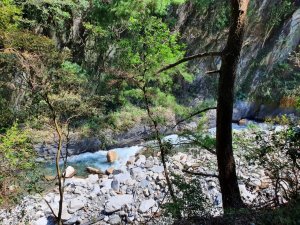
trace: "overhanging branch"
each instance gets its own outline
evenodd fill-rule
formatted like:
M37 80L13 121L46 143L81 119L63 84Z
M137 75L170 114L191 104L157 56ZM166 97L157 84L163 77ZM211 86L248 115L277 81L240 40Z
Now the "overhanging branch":
M207 71L205 74L209 75L210 74L220 73L220 70L213 70L211 71Z
M194 59L206 57L221 56L222 54L222 52L204 52L206 53L201 53L186 57L172 64L170 64L164 67L157 72L157 74L161 73L162 72L177 66L178 65L183 63Z
M172 128L173 128L173 129L181 123L199 114L210 110L214 110L218 108L216 107L209 107L198 111L191 114L187 117L178 121Z
M216 174L210 174L198 172L195 172L184 169L184 170L181 171L187 173L188 173L188 174L200 176L209 177L213 177L217 178L220 177Z

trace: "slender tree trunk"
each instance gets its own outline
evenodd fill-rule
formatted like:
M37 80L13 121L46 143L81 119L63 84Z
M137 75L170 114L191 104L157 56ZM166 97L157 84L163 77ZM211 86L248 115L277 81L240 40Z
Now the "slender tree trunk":
M61 152L62 146L62 135L61 130L57 122L57 121L56 117L53 118L54 122L56 131L58 135L58 144L56 156L56 169L58 180L59 193L60 197L59 202L59 206L57 218L58 225L62 225L62 219L61 219L63 207L63 201L64 189L62 180L62 176L59 164ZM65 177L64 175L63 177Z
M232 21L226 46L223 52L222 59L222 64L220 70L220 74L218 92L217 119L217 124L216 145L219 176L219 180L221 188L223 204L223 208L225 213L230 209L243 207L243 202L239 190L237 179L236 170L232 147L232 119L234 95L234 85L239 58L242 47L244 30L247 8L250 0L231 0L231 15Z
M167 184L170 193L171 199L172 197L173 202L177 202L176 201L174 190L171 181L166 163L166 150L160 137L159 130L157 122L153 116L153 115L150 109L150 104L147 95L146 88L145 85L142 89L145 103L147 111L148 116L150 119L153 125L155 131L155 135L156 139L158 142L161 155L162 162L164 169L165 176ZM180 217L179 213L177 216Z

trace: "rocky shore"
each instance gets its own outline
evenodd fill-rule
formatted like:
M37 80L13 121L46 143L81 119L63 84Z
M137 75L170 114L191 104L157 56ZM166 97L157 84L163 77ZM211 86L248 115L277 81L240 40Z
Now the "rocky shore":
M147 157L142 154L137 154L129 159L126 164L117 169L109 168L105 174L91 174L86 178L73 177L66 179L62 218L63 217L64 224L85 224L83 225L94 224L102 225L109 224L113 225L122 224L172 224L171 219L163 215L161 205L169 200L163 167L157 155ZM53 224L53 213L57 213L59 197L58 188L41 195L26 196L19 205L12 209L0 210L0 224L5 225L25 224L40 225L49 225ZM254 204L260 201L272 198L273 193L270 179L266 174L264 170L256 165L247 165L241 156L242 152L236 153L237 169L240 189L243 199L246 204ZM187 170L200 173L216 174L216 156L203 150L190 148L187 153L179 152L168 158L168 166L170 171L180 175L188 182L192 175L184 172L181 170ZM222 199L217 177L209 177L197 176L200 180L203 193L206 195L209 202L209 211L214 215L222 214ZM192 154L197 150L199 154Z

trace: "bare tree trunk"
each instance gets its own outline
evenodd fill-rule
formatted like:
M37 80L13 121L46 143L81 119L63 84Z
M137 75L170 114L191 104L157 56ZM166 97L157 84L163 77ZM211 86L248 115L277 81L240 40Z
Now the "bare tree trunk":
M176 202L175 194L174 191L170 178L168 170L166 163L166 151L165 146L164 146L159 133L159 130L157 122L153 116L153 115L150 109L150 104L147 95L146 89L145 85L142 89L145 103L147 111L148 116L153 124L154 129L155 131L155 135L156 139L158 142L161 155L162 162L164 169L165 176L167 184L170 193L171 199L172 197L173 202ZM178 216L179 218L179 213Z
M237 180L236 169L233 153L232 144L232 119L234 95L234 85L239 58L242 47L244 30L247 8L250 0L231 0L231 15L232 21L226 46L223 52L222 59L222 64L220 70L220 74L218 92L217 119L216 149L219 174L219 180L221 188L223 204L223 208L225 213L232 208L240 208L244 205L240 194Z
M62 179L62 176L59 164L61 152L62 146L62 133L57 121L56 117L54 117L55 128L58 135L58 144L56 156L56 169L58 180L59 193L60 197L59 202L59 206L57 218L58 225L62 225L62 221L61 219L63 207L63 199L64 191Z
M56 168L58 183L60 199L59 200L59 207L57 215L54 215L56 218L58 225L63 225L61 217L62 215L63 205L64 185L64 179L62 182L62 178L65 179L65 174L61 175L61 170L59 164L62 148L62 131L58 123L57 118L56 112L54 108L49 99L48 95L46 94L44 97L42 94L42 96L46 102L51 112L52 116L52 118L56 132L58 136L58 143L56 157ZM51 211L53 212L53 211L50 206Z

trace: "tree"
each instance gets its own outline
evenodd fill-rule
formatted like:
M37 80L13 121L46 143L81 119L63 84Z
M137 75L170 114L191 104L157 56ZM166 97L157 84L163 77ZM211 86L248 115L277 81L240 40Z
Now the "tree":
M218 93L217 118L216 148L219 174L219 180L221 188L224 211L231 208L239 208L243 206L243 203L240 194L237 180L234 157L232 147L232 120L234 96L234 84L237 72L237 68L243 41L243 37L246 17L247 8L250 0L231 0L231 15L232 21L226 45L222 55L222 62L220 70Z
M183 63L198 58L220 56L222 60L221 68L217 71L212 71L219 73L218 101L217 108L217 125L216 148L219 175L218 176L222 193L223 207L225 213L233 208L237 209L243 207L243 202L239 190L232 147L232 120L234 96L234 85L240 53L242 48L244 30L245 26L247 9L250 0L231 0L231 24L226 46L222 52L209 52L197 54L190 56L184 58L159 70L158 73L165 71Z
M126 32L126 36L116 43L116 52L112 61L111 67L106 71L111 77L111 82L119 92L119 100L125 104L135 104L146 110L149 120L149 124L156 138L161 155L162 162L169 192L173 201L176 201L175 195L168 171L166 160L167 148L167 144L162 141L161 134L161 129L166 119L163 115L170 107L174 110L179 107L176 102L174 97L171 93L173 81L173 75L176 74L190 80L191 76L185 71L185 64L175 69L158 74L156 72L162 64L167 64L183 56L183 46L177 43L177 33L172 34L165 23L159 18L150 14L146 10L138 15L132 16L129 19Z
M57 213L52 211L59 225L62 224L61 218L63 207L64 184L68 153L67 148L63 155L63 140L69 141L69 127L74 118L79 118L85 115L90 115L97 110L93 105L96 101L85 92L87 83L86 73L78 65L68 61L69 57L68 52L56 50L53 41L43 36L36 35L30 32L19 30L21 31L11 32L5 36L4 45L4 49L0 51L0 55L3 59L3 65L6 67L4 71L9 71L20 80L20 89L25 90L27 97L24 101L29 101L29 110L32 114L41 116L47 120L56 133L57 137L57 150L55 159L59 193L60 197L59 202L59 208ZM64 160L63 166L60 165L62 155ZM14 63L11 63L12 58Z

